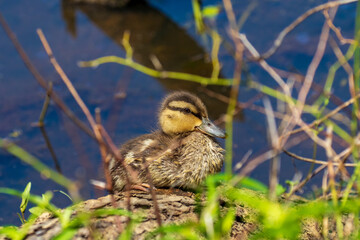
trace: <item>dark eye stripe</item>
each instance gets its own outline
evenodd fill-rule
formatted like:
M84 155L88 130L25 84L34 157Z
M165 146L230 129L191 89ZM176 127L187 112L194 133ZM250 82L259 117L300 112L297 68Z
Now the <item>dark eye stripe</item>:
M195 113L193 112L188 108L183 108L177 107L167 106L167 108L174 111L178 111L182 112L186 114L190 114L190 113L199 119L202 119L201 115L199 113Z

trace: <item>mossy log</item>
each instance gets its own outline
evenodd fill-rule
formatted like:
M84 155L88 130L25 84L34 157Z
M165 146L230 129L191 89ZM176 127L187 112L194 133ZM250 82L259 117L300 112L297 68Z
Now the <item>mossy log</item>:
M186 192L176 189L156 189L156 196L159 209L159 213L163 225L176 224L199 221L201 205L205 205L206 201L205 197L201 197L191 192ZM143 216L141 221L133 225L132 234L132 239L153 239L154 236L148 235L153 231L158 228L158 224L154 208L154 202L150 193L133 190L130 192L131 214ZM86 226L80 225L72 239L118 239L119 235L123 233L124 229L128 222L128 218L124 216L104 216L100 217L92 217ZM248 239L251 234L261 227L257 223L256 211L242 205L235 205L236 211L235 220L228 236L224 236L224 239ZM63 231L60 221L49 213L43 213L28 230L28 233L25 239L34 240L45 240L52 239ZM97 199L93 199L82 202L74 206L72 216L85 212L87 213L103 209L112 209L114 204L111 194ZM318 223L309 219L302 222L303 230L298 239L323 239L321 234L322 230ZM128 203L128 198L124 192L116 195L113 195L116 207L122 209L127 209ZM354 219L349 216L344 219L344 234L348 236L351 232L353 228L349 225ZM226 213L230 204L226 199L220 198L219 200L220 212ZM250 190L245 190L251 195L256 197L263 198L263 195ZM336 231L329 231L335 233L328 236L329 239L336 239ZM335 230L335 225L328 228ZM299 199L295 199L297 203Z
M164 225L171 224L178 224L193 221L198 221L199 217L199 213L198 208L199 204L194 193L186 192L179 190L171 190L157 189L156 194L161 220ZM156 229L158 226L151 194L139 191L130 191L131 211L136 214L138 213L144 217L141 222L135 225L133 231L133 239L144 239L148 233ZM73 239L117 239L124 229L122 229L126 224L127 218L123 216L105 216L107 217L94 218L88 226L79 228ZM59 220L48 214L42 214L31 227L26 238L30 240L51 239L59 234L62 230ZM236 217L229 237L232 239L247 239L248 235L256 229L256 223L246 221L249 214L248 209L238 206L236 213ZM112 208L112 204L111 195L96 199L88 200L81 203L77 206L74 213L82 211L92 211L103 208ZM114 196L117 208L127 209L127 197L122 193ZM226 202L220 200L221 210L226 210Z

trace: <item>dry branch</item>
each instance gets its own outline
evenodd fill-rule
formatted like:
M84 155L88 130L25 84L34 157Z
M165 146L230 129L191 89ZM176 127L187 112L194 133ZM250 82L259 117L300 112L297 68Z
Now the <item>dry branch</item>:
M319 5L307 11L299 17L283 30L280 32L274 43L272 47L259 58L263 58L262 59L268 58L275 53L275 52L280 46L282 42L286 35L292 31L296 27L307 18L313 14L327 9L354 2L357 2L357 0L342 0L338 1L333 1Z
M4 29L6 33L12 42L26 66L35 78L41 87L48 91L49 87L47 82L38 71L35 67L26 53L19 42L7 23L6 22L1 13L0 14L0 23ZM50 95L52 99L57 105L69 118L71 120L80 128L86 133L90 136L95 139L95 136L89 128L80 120L74 114L54 91L51 91Z

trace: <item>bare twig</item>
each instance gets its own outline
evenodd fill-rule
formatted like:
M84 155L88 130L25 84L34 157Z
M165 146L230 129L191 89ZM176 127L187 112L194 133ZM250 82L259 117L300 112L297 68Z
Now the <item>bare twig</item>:
M42 110L41 111L38 123L39 126L44 126L44 120L50 101L51 93L53 89L53 83L51 82L49 82L49 86L47 90L45 99Z
M60 173L62 173L61 169L60 164L57 157L56 156L54 148L53 148L49 138L44 127L45 126L40 126L40 130L45 140L46 145L49 150L50 153L54 161L55 166L56 170Z
M113 194L113 189L109 168L109 160L107 154L107 150L105 145L104 142L99 142L99 146L101 155L103 160L103 164L106 181L106 188L111 194L110 193L111 199L111 203L114 208L116 208L117 204L115 198ZM101 121L100 108L96 108L95 111L96 126L101 137L100 127L101 129ZM122 229L122 225L119 216L118 218L117 216L115 221L117 225L118 229Z
M97 108L95 110L96 121L96 125L94 126L96 129L96 135L98 138L99 145L101 156L103 160L103 166L105 175L106 183L107 184L106 189L112 193L113 193L113 188L110 174L109 167L109 163L108 152L106 148L105 143L102 136L101 131L101 121L100 110L101 109ZM111 193L113 205L116 206L115 203L115 199L114 199L112 194Z
M319 160L308 158L302 157L293 153L288 151L288 150L283 149L284 153L285 153L291 157L295 158L295 159L307 162L318 164L324 165L328 165L328 162L326 161ZM336 166L342 165L346 167L355 167L358 165L354 163L349 163L333 162L333 165Z
M311 9L310 9L300 16L288 26L283 30L280 33L274 42L273 46L259 58L264 59L268 58L275 53L276 50L278 49L286 35L289 33L302 22L311 15L317 12L327 9L339 6L340 5L346 4L354 2L357 2L357 0L341 0L337 1L333 1L319 5Z
M238 114L242 109L248 109L260 112L265 114L265 110L263 107L255 105L254 102L255 102L265 95L262 93L258 93L258 94L250 99L246 102L237 102L236 108L234 112L234 115ZM226 96L208 89L206 88L202 88L199 90L205 93L210 97L216 98L216 99L225 103L229 104L230 100L230 98ZM223 124L226 120L226 115L223 115L214 121L215 125ZM277 118L282 119L286 116L282 113L274 111L274 116Z
M350 99L331 111L323 117L319 119L315 120L311 123L294 130L289 132L284 133L280 138L304 131L307 129L309 129L317 125L318 125L328 119L332 116L340 111L353 103L356 99L360 98L360 93L355 96L355 97Z
M79 95L69 79L56 60L48 43L41 29L38 29L37 32L44 47L49 57L51 62L63 81L86 116L92 128L99 145L99 147L103 162L107 188L111 195L113 207L117 208L116 207L116 202L113 195L113 187L109 170L109 158L107 158L107 147L106 143L103 138L102 131L105 132L105 131L100 123L96 123L89 110ZM123 165L125 165L125 163L119 154L115 146L109 138L107 142L110 142L110 151L115 158ZM126 185L128 191L131 184L127 173L127 168L124 166L127 184ZM128 211L131 208L130 203L130 195L127 190L128 201ZM122 222L118 221L119 229L121 229L121 223ZM100 118L98 114L98 119L100 122ZM128 222L131 220L128 218Z
M32 63L30 59L24 50L14 34L6 22L1 13L0 14L0 23L4 29L6 33L12 42L26 66L38 82L40 86L47 90L48 90L48 86L47 82L38 71ZM86 133L90 136L95 139L95 135L93 133L82 121L78 119L75 115L65 104L57 94L53 91L51 93L51 97L52 99L57 105L69 118L71 120L78 126Z
M160 211L158 203L156 194L154 188L153 180L151 174L149 170L149 166L147 161L146 161L144 157L142 159L144 169L145 169L147 177L150 187L150 193L152 197L154 205L154 210L157 222L159 227L161 227L162 223L161 214L160 216Z
M288 125L284 130L284 134L286 135L283 139L287 139L286 132L290 131L294 128L296 124L306 127L308 125L302 121L301 116L305 105L306 99L310 90L316 71L324 54L329 33L329 26L325 23L324 23L318 44L315 54L309 66L303 82L303 84L300 90L297 103L295 107L290 106L291 112L292 110L292 115ZM313 132L306 128L305 131L309 136L315 142L325 148L326 143L321 139ZM334 18L337 8L333 9L332 10L331 18Z
M41 29L37 29L37 33L43 45L45 50L49 57L51 62L65 84L84 113L94 132L97 132L96 123L89 110L77 92L70 80L60 66L55 58L51 49Z
M46 93L46 96L44 102L43 107L40 114L39 120L36 125L40 127L40 130L43 136L48 149L54 161L55 166L56 170L60 173L62 173L60 165L53 148L49 138L44 127L44 120L51 98L52 86L53 86L52 82L49 82L49 87Z
M304 80L303 85L299 93L298 101L299 99L298 105L299 111L302 112L302 109L305 103L305 101L311 86L317 69L324 54L326 47L327 40L329 36L329 26L325 23L322 30L318 44L316 51L312 60L309 66L306 74ZM331 18L334 18L337 9L335 7L332 11Z
M323 15L325 16L328 26L334 31L337 37L343 45L344 44L354 44L356 41L352 39L347 39L343 37L339 28L335 27L332 20L329 15L328 11L327 9L323 11Z
M295 79L295 81L299 83L303 83L305 76L298 73L292 72L290 72L276 68L273 69L282 77L285 78L291 78ZM317 96L324 93L324 89L323 86L320 85L315 82L313 82L311 88L312 90L317 92ZM330 95L329 98L336 106L343 104L343 101L338 97L334 95ZM345 109L347 114L351 117L352 113L351 109ZM328 38L331 39L331 38L332 37Z
M234 13L232 4L230 0L223 0L223 2L226 13L230 26L231 29L235 31L237 30L236 22L236 18Z
M328 158L328 171L329 185L332 198L332 201L335 207L338 205L338 194L336 190L335 170L333 165L335 158L336 153L334 151L331 145L332 145L332 125L329 125L327 129L327 136L325 140L326 145L325 146L326 154ZM343 239L343 226L341 222L341 218L342 217L337 214L335 215L337 235L339 239ZM326 191L324 191L324 195L326 195ZM338 166L341 167L343 166Z
M328 162L312 159L304 158L297 155L288 151L283 149L286 154L297 159L305 161L310 161L317 164L322 164L322 166L320 166L307 176L304 180L294 187L293 187L291 192L287 195L289 197L294 193L300 189L312 178L324 169L328 167ZM340 166L340 168L338 168L336 172L340 169L345 166L348 167L354 167L349 163L345 163L345 162L354 149L354 147L357 143L357 141L355 141L352 145L341 152L334 157L333 166ZM356 164L353 165L356 166Z
M70 80L60 66L55 58L49 45L41 29L38 29L37 32L43 45L45 50L49 57L51 62L65 84L82 110L86 116L92 128L95 135L97 141L98 141L102 158L105 163L105 165L108 164L106 160L107 151L105 145L105 143L103 139L98 126L95 121L90 112L72 84ZM111 179L109 175L108 168L105 168L106 177L108 189L112 193L112 184Z
M292 196L295 192L299 191L308 181L318 174L328 166L326 165L322 165L317 168L302 181L291 189L293 190L286 196L288 197Z
M278 155L280 148L279 143L279 138L273 112L270 101L269 102L268 98L264 98L264 105L266 113L266 117L267 119L269 132L271 145L274 152L275 152L275 156L271 159L270 166L269 192L269 199L273 201L277 200L276 199L276 188L278 184L278 176L280 165L279 159L279 155Z
M282 89L287 96L291 96L289 87L276 71L264 60L260 58L259 63L264 69L264 70L268 72L271 77L275 80ZM254 58L259 58L260 56L258 52L248 40L245 34L238 34L238 37L242 42L247 50L251 53Z
M333 38L329 38L329 42L331 47L332 47L333 51L339 62L344 69L348 75L349 90L352 97L353 99L356 95L356 93L354 83L354 79L353 70L349 63L347 62L346 57L345 57Z
M275 157L277 153L273 150L269 150L264 153L249 161L247 165L243 167L239 173L239 176L242 177L246 176L254 170L257 166L271 158Z

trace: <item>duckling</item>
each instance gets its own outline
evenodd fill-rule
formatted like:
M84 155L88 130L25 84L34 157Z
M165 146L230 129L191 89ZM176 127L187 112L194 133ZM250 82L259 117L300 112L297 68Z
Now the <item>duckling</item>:
M179 91L166 96L161 105L158 116L159 124L160 129L152 133L140 136L125 143L120 149L120 154L126 163L136 174L135 179L131 179L132 186L148 186L148 177L145 165L147 165L154 187L161 188L165 187L170 188L194 189L199 186L208 175L219 172L222 168L224 155L224 149L216 142L215 137L225 138L224 132L217 127L209 120L207 110L202 101L194 95L187 92ZM126 184L125 177L126 172L118 160L112 159L109 165L110 173L115 191L121 191Z

